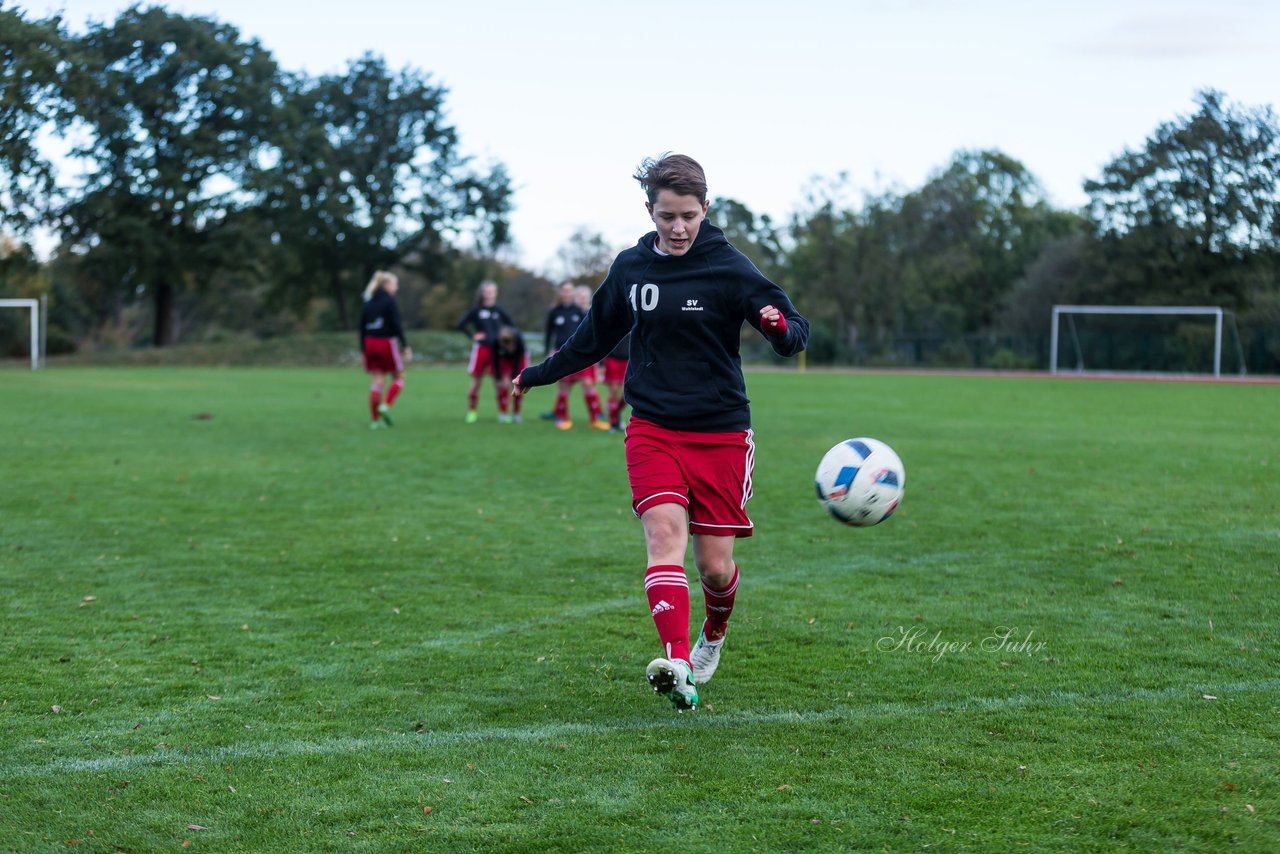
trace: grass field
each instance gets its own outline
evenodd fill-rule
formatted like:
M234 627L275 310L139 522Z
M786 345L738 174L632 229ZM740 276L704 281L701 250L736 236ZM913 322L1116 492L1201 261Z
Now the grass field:
M738 545L743 581L724 659L697 712L678 716L642 679L658 645L642 592L642 533L629 510L621 437L578 429L563 434L538 419L552 392L533 393L524 425L496 425L487 385L480 424L464 426L461 370L414 369L391 431L365 429L363 375L353 369L54 368L43 372L0 369L0 850L11 851L753 851L830 850L1280 851L1280 393L1276 387L786 372L750 373L758 451L752 514L758 535ZM880 437L897 448L907 466L907 498L894 518L871 530L840 527L813 501L812 470L827 447L853 434Z

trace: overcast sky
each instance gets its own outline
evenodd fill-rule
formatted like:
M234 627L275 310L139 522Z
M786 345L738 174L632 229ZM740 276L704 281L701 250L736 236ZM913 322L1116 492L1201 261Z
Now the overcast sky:
M630 176L642 158L670 150L692 155L706 167L711 196L738 200L781 221L798 208L810 179L847 173L855 191L917 188L960 148L997 148L1023 162L1042 181L1055 205L1075 208L1086 201L1080 185L1125 148L1138 148L1159 123L1192 113L1197 89L1218 88L1237 104L1276 106L1280 98L1280 3L1257 0L953 0L793 0L786 2L711 0L665 4L619 3L606 0L345 0L176 0L162 5L176 12L213 16L260 40L285 68L318 74L338 71L366 50L384 55L393 68L416 66L448 89L448 115L460 133L464 153L506 164L515 186L513 226L517 258L535 270L552 273L555 253L578 227L596 230L621 249L649 228L641 192ZM111 0L23 0L17 4L36 18L59 11L77 32L88 19L111 21L128 3Z

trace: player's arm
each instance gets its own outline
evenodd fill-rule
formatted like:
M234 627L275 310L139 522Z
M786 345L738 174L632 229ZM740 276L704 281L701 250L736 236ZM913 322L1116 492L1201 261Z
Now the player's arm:
M610 279L594 293L591 308L573 333L559 350L539 364L526 369L512 382L517 394L523 394L530 387L550 384L600 362L631 329L631 314L620 287L610 287Z
M553 308L547 311L545 326L544 339L544 354L550 354L553 349L556 310Z
M764 336L779 355L792 356L804 350L807 345L809 326L807 321L798 311L781 288L761 276L761 282L747 291L750 295L744 309L746 320Z
M410 350L403 329L401 317L397 303L393 301L388 304L386 312L388 328L393 337L399 341L402 350L408 353Z
M472 326L478 313L477 308L472 306L460 319L455 326L456 329L469 337L472 337Z

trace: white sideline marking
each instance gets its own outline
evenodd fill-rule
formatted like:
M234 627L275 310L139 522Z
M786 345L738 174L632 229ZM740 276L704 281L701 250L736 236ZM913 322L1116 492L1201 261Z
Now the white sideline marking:
M64 758L41 764L0 764L0 775L7 778L48 776L61 773L118 771L145 766L176 766L309 755L410 750L479 742L558 740L571 736L595 736L655 729L669 730L673 726L709 729L754 724L822 723L835 720L910 716L947 711L958 712L1069 705L1077 703L1107 703L1176 699L1199 700L1206 694L1228 699L1233 694L1280 690L1280 679L1258 681L1091 693L1051 691L1042 694L943 700L915 704L899 702L840 707L810 712L778 711L764 713L742 710L719 713L696 713L677 718L664 709L648 720L611 724L568 722L525 728L499 727L416 733L390 733L374 738L341 738L323 741L291 740L277 743L236 745L195 751L167 750L159 753L103 757L92 759Z

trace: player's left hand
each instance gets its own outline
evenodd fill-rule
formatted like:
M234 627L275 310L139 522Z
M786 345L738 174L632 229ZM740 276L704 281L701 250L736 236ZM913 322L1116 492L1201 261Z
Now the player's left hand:
M760 327L765 333L775 336L784 336L787 331L787 323L785 317L779 309L772 305L768 305L760 310Z
M520 375L518 375L512 379L512 394L516 397L520 397L527 393L528 387L521 384Z

